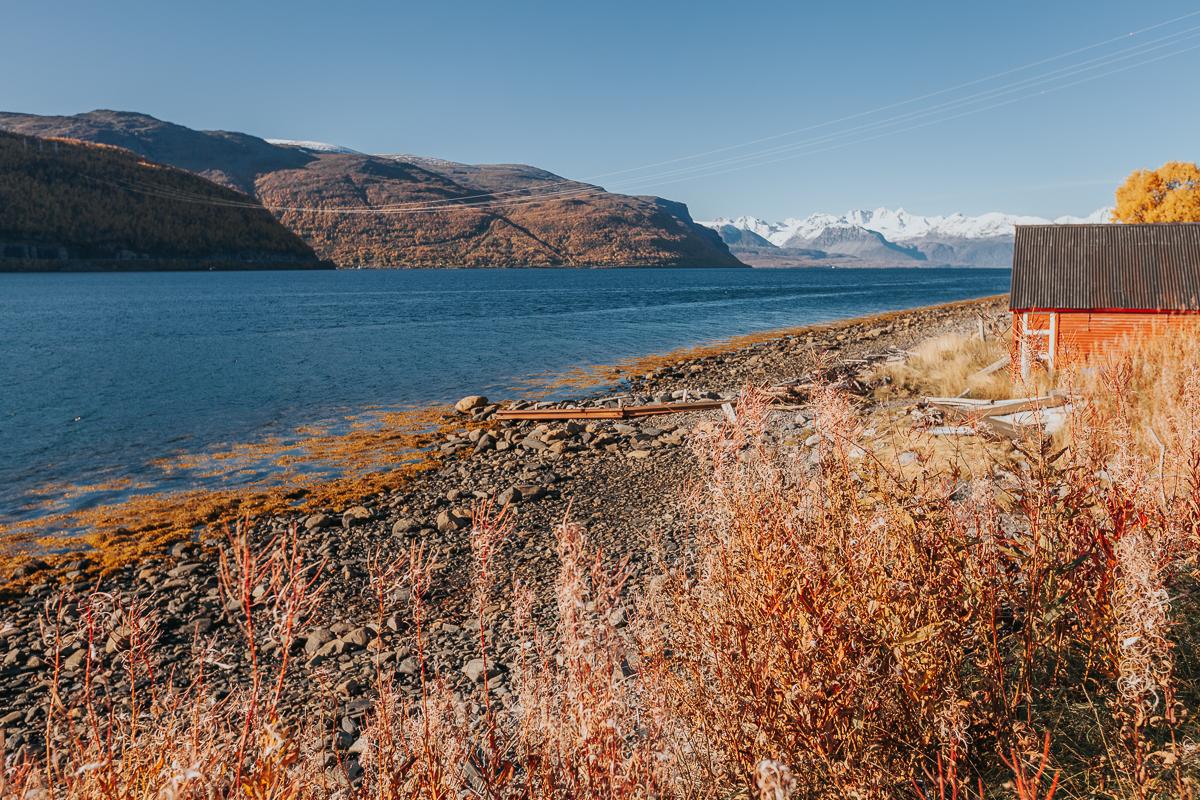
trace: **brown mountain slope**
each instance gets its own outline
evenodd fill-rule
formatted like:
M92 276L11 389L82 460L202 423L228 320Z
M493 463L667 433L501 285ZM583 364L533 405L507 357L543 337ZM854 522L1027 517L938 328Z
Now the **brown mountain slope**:
M277 146L247 134L196 131L137 113L98 111L67 117L0 113L0 128L38 135L64 135L123 146L150 159L187 169L229 186L253 193L282 223L308 241L318 254L343 266L741 266L715 232L693 223L684 205L659 198L618 195L526 165L469 165L411 156L377 156L315 152L293 147ZM537 199L538 193L567 192L566 196Z
M149 163L125 149L61 139L49 140L0 132L0 270L275 268L322 268L311 248L260 207L245 207L252 199L182 170Z
M262 172L302 166L313 157L298 149L276 147L257 137L225 131L198 131L138 113L99 110L71 116L44 116L0 112L0 129L41 137L63 137L127 148L151 161L166 164L199 174L213 181L252 195L255 177Z

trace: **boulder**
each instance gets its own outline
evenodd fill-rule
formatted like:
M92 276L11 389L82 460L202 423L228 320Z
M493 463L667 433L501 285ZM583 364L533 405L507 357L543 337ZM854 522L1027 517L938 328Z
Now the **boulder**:
M360 505L356 505L348 509L344 512L342 517L343 527L347 529L355 525L358 525L371 519L373 515L371 511L365 507Z
M409 517L403 517L395 522L392 527L392 534L398 536L417 530L420 526L419 522L413 518Z
M470 524L470 519L469 515L464 514L458 509L447 509L440 512L436 519L436 526L438 531L443 533L465 528Z
M477 657L467 661L462 670L466 677L473 683L477 683L482 681L485 673L485 664L484 659ZM497 677L504 671L501 665L494 663L488 663L486 666L486 672L487 678L491 679Z
M472 410L486 406L488 402L486 397L478 395L465 396L457 402L454 407L456 411L462 414L469 414Z
M311 656L317 654L322 648L326 644L334 639L334 636L328 628L316 628L307 636L304 642L304 649L305 653Z
M313 530L323 528L331 524L332 520L329 516L323 513L316 513L307 517L304 522L304 527L308 530Z

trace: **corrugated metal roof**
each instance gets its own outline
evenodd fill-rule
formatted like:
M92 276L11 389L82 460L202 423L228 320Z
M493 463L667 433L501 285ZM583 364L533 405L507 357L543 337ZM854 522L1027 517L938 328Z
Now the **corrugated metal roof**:
M1144 224L1018 225L1015 232L1010 308L1016 310L1041 309L1116 309L1200 311L1200 223Z

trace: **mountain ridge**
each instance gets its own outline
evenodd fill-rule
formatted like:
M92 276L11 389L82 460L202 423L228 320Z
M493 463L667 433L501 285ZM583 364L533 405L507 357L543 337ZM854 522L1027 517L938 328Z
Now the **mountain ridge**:
M268 140L240 132L195 130L136 112L100 110L76 115L51 117L0 111L0 129L42 137L57 136L122 147L152 161L184 169L251 196L324 257L344 267L643 266L743 266L714 231L694 223L685 205L661 198L619 195L527 165L472 165L408 155L370 155L326 143L298 140ZM550 187L561 195L538 197Z
M62 139L45 139L0 131L0 271L108 271L139 270L332 268L332 264L318 260L311 248L246 196L183 170L149 162L121 147ZM117 186L136 187L136 191L112 192Z
M913 214L902 208L894 210L883 207L872 209L853 209L841 215L815 213L803 218L788 218L775 224L750 215L699 222L717 231L738 257L755 266L966 266L999 267L1010 265L1013 227L1018 224L1063 224L1109 221L1112 209L1102 208L1085 217L1064 216L1052 220L1040 217L992 212L971 216L957 212L947 215L926 216ZM848 241L853 238L864 244L874 239L877 247L822 247L830 241Z

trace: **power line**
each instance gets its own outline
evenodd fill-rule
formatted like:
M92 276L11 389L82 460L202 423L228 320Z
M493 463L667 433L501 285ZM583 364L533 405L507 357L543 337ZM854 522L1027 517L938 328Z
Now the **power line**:
M1196 45L1146 59L1145 55L1196 38L1200 26L1194 26L1110 53L1059 67L1037 75L925 107L802 140L753 152L630 178L616 185L659 185L713 176L847 147L975 114L1133 69L1194 50ZM605 190L600 187L565 179L538 186L394 205L332 208L272 206L251 202L228 201L157 187L142 192L170 199L236 207L262 208L281 213L360 214L414 214L466 209L488 210L560 200L579 199ZM1200 15L1199 10L1139 30L913 98L803 128L645 166L606 173L613 176L691 160L834 125L947 94L1083 53ZM1064 78L1088 73L1129 59L1138 59L1134 63L1055 86ZM844 139L871 130L882 131L872 136ZM912 126L904 123L933 116L930 120ZM1015 93L1021 94L1000 102L986 102ZM570 186L557 191L542 191L553 186ZM1048 83L1050 87L1033 92L1026 91ZM968 109L948 116L944 112L963 108ZM790 155L770 158L785 151ZM125 186L126 190L137 191L134 186ZM967 107L981 103L987 104L974 108Z

